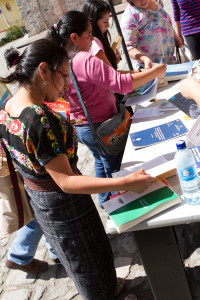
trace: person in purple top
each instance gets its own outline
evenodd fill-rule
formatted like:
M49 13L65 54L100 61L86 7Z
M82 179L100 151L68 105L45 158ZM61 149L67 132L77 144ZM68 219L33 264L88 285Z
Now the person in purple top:
M194 60L199 59L200 59L200 1L198 0L171 0L173 8L174 18L176 25L178 35L183 39L183 35L189 48L192 54Z

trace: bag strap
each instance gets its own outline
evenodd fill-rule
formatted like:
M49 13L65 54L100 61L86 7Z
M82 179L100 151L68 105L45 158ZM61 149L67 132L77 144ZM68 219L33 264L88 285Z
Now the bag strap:
M90 116L88 111L82 98L82 96L78 87L77 82L75 78L74 74L72 70L72 63L71 65L72 60L71 58L69 62L70 64L70 77L72 81L74 87L78 96L80 102L82 106L84 112L88 121L90 127L93 135L93 137L97 137L96 130L93 124Z
M12 182L15 199L18 213L19 218L17 219L19 220L18 229L19 229L24 226L24 212L23 207L20 190L19 187L17 176L10 154L6 151L5 151L7 159L7 162L10 173L11 180ZM3 152L2 145L0 146L1 150L1 156L3 160Z
M176 47L176 51L179 63L181 63L181 58L179 49L178 45L174 46Z
M2 169L3 166L3 148L4 147L0 146L0 150L1 154L0 165Z

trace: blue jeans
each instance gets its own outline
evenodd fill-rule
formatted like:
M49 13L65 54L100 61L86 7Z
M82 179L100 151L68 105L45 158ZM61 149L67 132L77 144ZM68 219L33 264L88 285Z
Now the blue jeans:
M124 148L119 154L115 155L104 155L101 150L97 143L95 142L90 128L88 124L82 124L84 125L80 125L76 126L77 133L79 142L86 145L88 147L95 159L95 169L96 177L105 178L110 178L113 176L110 174L119 171L123 154L124 150ZM98 196L99 206L102 207L102 203L110 199L108 198L114 193L112 192L107 192L105 193L100 193ZM102 123L95 123L94 126L97 127Z
M36 220L34 220L29 223L23 227L17 232L17 236L13 242L8 252L8 260L20 265L25 265L30 263L35 255L36 250L43 233L41 229ZM45 238L45 242L49 251L50 257L53 258L57 258L57 257L54 252L47 240Z

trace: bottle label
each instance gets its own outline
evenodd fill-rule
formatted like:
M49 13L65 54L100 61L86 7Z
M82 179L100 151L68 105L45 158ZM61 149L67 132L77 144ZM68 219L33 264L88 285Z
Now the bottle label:
M182 180L187 181L193 180L193 179L197 178L197 175L193 166L190 166L190 167L182 169L181 171L180 169L180 173Z

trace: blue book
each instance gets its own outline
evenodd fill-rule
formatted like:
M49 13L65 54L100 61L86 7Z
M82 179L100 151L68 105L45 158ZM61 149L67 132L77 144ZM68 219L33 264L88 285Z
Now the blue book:
M183 79L187 77L189 73L192 69L196 61L192 61L190 62L189 62L178 64L167 65L167 68L166 72L165 77L167 81L172 81L179 80Z
M144 130L132 133L130 133L130 137L133 145L134 147L139 149L140 148L145 147L165 141L171 139L176 138L187 133L189 131L188 130L185 126L180 119L177 119L172 121Z

